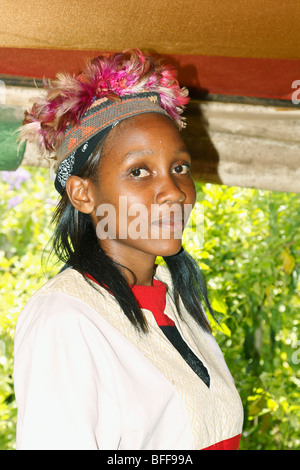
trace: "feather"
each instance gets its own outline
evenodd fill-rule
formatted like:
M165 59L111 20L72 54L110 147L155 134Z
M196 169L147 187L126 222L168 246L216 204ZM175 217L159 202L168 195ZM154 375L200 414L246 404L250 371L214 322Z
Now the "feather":
M160 93L161 105L176 123L180 130L186 125L181 115L188 100L188 90L179 86L176 75L176 70L170 66L164 65L160 61L137 50L127 50L122 53L100 56L86 62L85 68L80 74L76 76L65 73L58 73L53 81L44 79L44 95L36 101L29 112L25 112L24 122L19 134L19 142L29 141L37 144L41 154L49 159L63 140L67 126L78 124L86 112L92 105L94 100L106 97L117 102L123 95L140 93L146 91Z

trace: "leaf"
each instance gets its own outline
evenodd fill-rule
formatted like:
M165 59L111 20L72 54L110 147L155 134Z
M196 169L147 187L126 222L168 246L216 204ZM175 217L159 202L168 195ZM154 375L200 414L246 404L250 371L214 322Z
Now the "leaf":
M211 269L207 264L200 261L201 262L198 262L199 267L203 270L206 271L210 271Z
M265 404L265 398L262 396L256 400L249 406L248 411L249 415L254 416L256 415L264 408Z
M260 431L263 433L267 431L270 427L271 419L270 413L267 413L262 416L262 419Z
M221 299L216 297L214 297L212 301L212 306L213 310L223 314L226 315L227 311L227 307L225 302Z
M223 321L220 325L221 330L226 336L231 337L231 331Z
M281 251L280 258L283 262L283 269L286 274L289 275L293 272L295 265L295 260L293 256L287 251L286 250L282 252Z
M276 412L276 410L277 410L279 406L277 402L274 400L270 398L267 400L267 404L266 404L268 409L274 412Z

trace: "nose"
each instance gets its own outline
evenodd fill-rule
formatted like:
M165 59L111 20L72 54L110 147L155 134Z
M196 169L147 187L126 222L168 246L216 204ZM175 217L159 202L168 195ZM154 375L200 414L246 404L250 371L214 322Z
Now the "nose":
M186 200L186 194L178 184L178 182L170 175L165 176L161 179L157 188L155 199L155 203L158 204L169 203L167 204L182 203Z

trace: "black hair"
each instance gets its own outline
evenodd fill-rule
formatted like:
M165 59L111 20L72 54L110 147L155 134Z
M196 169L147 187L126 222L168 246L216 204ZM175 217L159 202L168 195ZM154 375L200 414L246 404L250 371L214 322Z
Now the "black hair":
M87 282L95 288L95 284L86 275L92 276L99 285L111 292L119 304L124 313L137 330L147 333L148 329L146 320L122 272L122 268L128 269L115 261L104 252L99 243L95 228L90 215L79 212L71 203L65 190L55 211L52 221L57 225L52 239L52 247L58 259L82 274ZM208 299L205 279L196 261L182 247L178 254L163 258L170 271L173 285L173 296L178 314L182 318L180 307L180 299L188 312L205 331L211 331L206 315L204 304L212 315L214 315ZM100 159L105 158L103 146L105 142L101 141L88 161L82 169L78 176L96 181L99 173Z

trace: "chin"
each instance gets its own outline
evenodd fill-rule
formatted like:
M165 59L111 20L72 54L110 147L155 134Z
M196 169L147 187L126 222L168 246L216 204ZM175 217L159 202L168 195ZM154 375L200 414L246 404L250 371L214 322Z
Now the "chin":
M172 240L157 240L153 241L153 249L155 250L155 254L162 257L173 256L177 254L181 250L182 244L182 240L180 239L174 239Z

